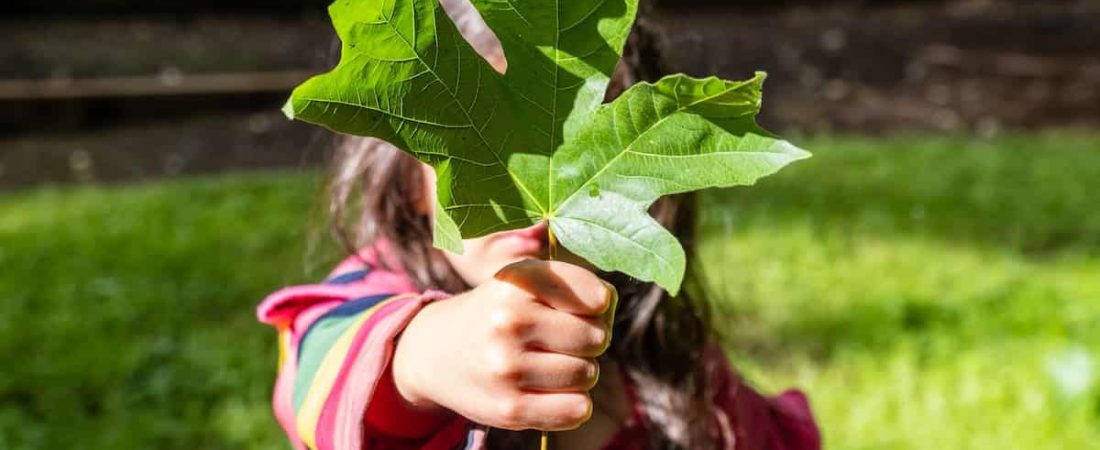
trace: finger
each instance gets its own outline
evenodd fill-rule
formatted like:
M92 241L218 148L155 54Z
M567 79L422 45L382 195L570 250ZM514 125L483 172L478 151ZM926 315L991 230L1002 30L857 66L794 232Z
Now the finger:
M509 265L496 274L496 278L512 285L526 292L555 309L574 314L590 316L601 315L608 310L613 301L614 288L586 269L570 264L558 261L544 261L529 259Z
M530 429L537 429L547 431L564 431L578 428L592 416L592 401L586 393L521 393L511 399L501 402L498 417L503 418L502 423L497 427L515 430Z
M610 342L610 325L605 317L586 317L567 313L539 305L539 309L532 312L533 320L526 336L526 344L530 348L579 357L595 357L604 353Z
M522 374L518 379L517 387L525 391L548 392L586 392L596 385L599 375L599 364L593 359L577 357L556 353L536 351L524 353Z

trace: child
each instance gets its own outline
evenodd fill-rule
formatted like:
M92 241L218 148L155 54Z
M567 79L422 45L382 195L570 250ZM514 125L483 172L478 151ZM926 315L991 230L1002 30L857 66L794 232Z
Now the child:
M731 370L709 329L705 305L689 264L684 293L675 299L653 284L636 282L618 274L595 273L581 262L547 261L546 224L464 241L465 253L457 255L433 249L431 231L435 187L431 169L387 144L373 139L351 138L338 153L330 189L330 209L337 225L353 215L354 231L336 227L353 254L321 285L286 288L268 297L259 308L259 319L278 328L281 358L274 401L277 418L296 448L353 450L358 449L537 449L537 430L552 430L552 447L559 450L724 449L818 449L821 441L804 396L794 390L769 400L748 387ZM497 42L465 0L442 2L475 48L501 72L507 66ZM665 197L652 207L654 217L680 237L691 260L695 230L692 195ZM613 92L629 84L629 70L619 70Z

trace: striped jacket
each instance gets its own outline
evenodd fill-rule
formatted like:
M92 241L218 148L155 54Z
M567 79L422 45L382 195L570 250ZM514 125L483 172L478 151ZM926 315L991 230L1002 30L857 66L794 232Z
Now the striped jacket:
M341 264L323 284L288 287L268 296L258 308L258 320L278 329L279 367L273 402L277 420L297 450L427 450L484 449L485 429L457 415L430 415L407 409L397 394L388 369L396 337L424 304L447 298L443 292L418 292L408 276L381 267L400 267L393 264L378 264L386 252L372 249ZM768 399L744 385L730 369L719 350L708 357L719 360L723 369L715 381L718 388L713 404L724 426L728 450L819 450L820 437L805 397L794 390ZM642 450L647 447L646 416L638 406L634 417L627 421L604 450Z

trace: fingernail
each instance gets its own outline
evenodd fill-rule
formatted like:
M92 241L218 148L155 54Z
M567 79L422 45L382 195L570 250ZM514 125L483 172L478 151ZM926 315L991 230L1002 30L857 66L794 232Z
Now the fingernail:
M607 288L607 294L610 298L606 298L608 306L608 309L605 313L606 322L609 327L609 331L614 322L614 318L617 307L618 299L619 299L616 287L607 281L601 280Z

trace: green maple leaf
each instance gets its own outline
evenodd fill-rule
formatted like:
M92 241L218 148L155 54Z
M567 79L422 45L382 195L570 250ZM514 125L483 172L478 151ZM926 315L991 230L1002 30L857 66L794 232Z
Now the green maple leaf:
M762 73L743 83L673 75L653 84L637 84L608 105L601 102L636 15L637 0L471 0L499 39L509 63L506 75L498 74L463 38L436 0L338 0L329 10L342 44L342 57L336 68L297 87L285 109L289 116L342 132L385 139L434 167L437 177L436 246L461 252L461 239L529 226L546 219L559 243L603 270L620 271L642 280L654 281L674 293L680 288L685 266L685 254L677 239L647 214L648 207L662 195L708 188L750 184L809 154L763 131L754 121L761 104Z

